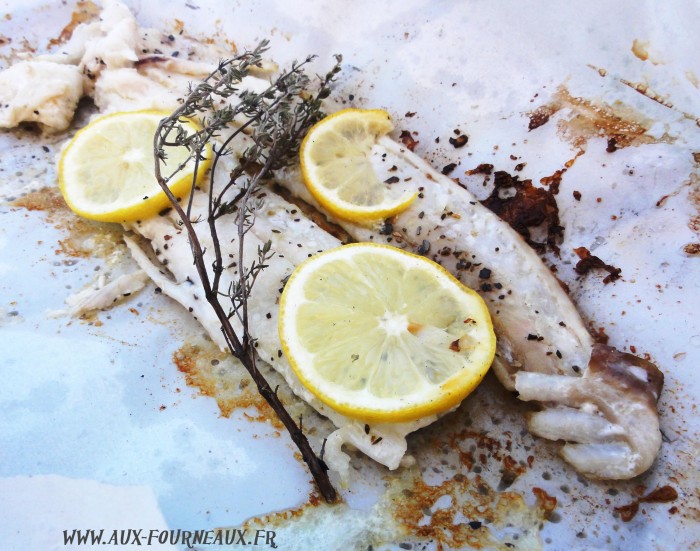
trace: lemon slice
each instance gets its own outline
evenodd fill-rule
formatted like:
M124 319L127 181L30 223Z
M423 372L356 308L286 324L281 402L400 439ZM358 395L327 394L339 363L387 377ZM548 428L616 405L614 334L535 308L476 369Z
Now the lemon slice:
M372 164L371 157L372 149L379 137L388 133L393 129L390 115L382 110L345 109L325 118L311 128L302 143L300 150L302 174L307 187L316 200L333 215L352 221L365 221L385 218L406 210L415 199L416 194L379 179Z
M303 385L325 404L346 416L371 422L395 422L408 421L448 410L464 399L484 377L494 357L496 341L488 310L477 293L463 285L439 265L427 259L389 246L374 244L351 244L319 254L301 264L289 279L282 294L279 329L283 350Z
M89 219L110 222L123 222L146 218L154 215L168 206L170 202L156 180L154 169L154 136L159 122L171 113L156 111L119 112L96 119L77 133L63 151L58 167L59 187L69 207L78 214ZM176 198L188 195L192 185L195 165L192 161L187 163L169 185ZM164 177L187 160L189 152L184 146L169 146L164 149L167 156ZM211 156L208 150L205 155L207 160L200 162L197 172L198 181L203 177L210 163ZM194 133L199 129L194 122L187 120L182 123L187 132Z

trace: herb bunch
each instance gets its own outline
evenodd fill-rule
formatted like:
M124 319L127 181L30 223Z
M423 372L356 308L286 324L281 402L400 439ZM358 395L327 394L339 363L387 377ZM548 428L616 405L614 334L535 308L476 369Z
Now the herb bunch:
M311 472L321 493L328 502L337 501L337 495L328 477L326 464L312 449L301 428L289 414L256 365L255 340L249 331L248 314L248 299L256 279L274 255L270 241L258 247L257 256L248 266L244 257L244 239L255 222L256 211L262 206L257 192L271 178L272 172L290 164L297 157L301 138L310 127L323 117L322 102L330 94L332 81L340 70L341 56L336 56L336 62L329 72L313 81L306 73L307 66L316 56L310 56L275 77L262 92L246 89L245 78L263 67L262 55L268 50L268 41L264 40L253 50L219 62L218 67L200 83L190 88L180 107L160 123L154 138L155 175L161 187L168 197L188 235L193 258L206 298L220 321L224 337L230 351L246 368L264 399L268 402L289 432ZM225 269L217 225L230 221L229 213L237 226L238 246L238 275L225 290L221 288L221 277ZM205 219L192 217L192 203L201 163L210 149L213 157L208 178L208 206ZM184 207L168 188L168 183L191 161L195 166L191 193ZM248 146L240 153L233 169L222 178L222 158L236 154L232 146L241 133L249 137ZM187 147L189 158L166 175L167 147ZM213 255L202 247L196 230L205 225L213 244ZM182 123L184 118L195 119L201 127L196 133L187 132ZM236 332L231 321L236 316L243 330Z

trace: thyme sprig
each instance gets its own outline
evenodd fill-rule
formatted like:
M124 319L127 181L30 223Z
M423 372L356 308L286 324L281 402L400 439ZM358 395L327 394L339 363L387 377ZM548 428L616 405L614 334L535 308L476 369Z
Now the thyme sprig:
M340 70L341 57L336 55L336 62L329 72L313 81L305 72L315 55L294 64L271 81L264 90L256 92L246 86L246 78L262 67L262 56L270 47L265 39L253 50L219 62L218 67L200 83L190 89L178 109L161 121L154 139L155 172L158 181L180 218L180 222L187 232L195 266L200 277L205 296L220 321L223 334L230 351L246 368L264 399L268 402L289 432L311 472L321 493L328 502L337 501L337 495L327 475L327 466L313 451L305 435L287 411L256 365L255 340L249 330L248 302L254 283L274 255L270 241L258 247L257 256L247 267L244 257L244 238L255 222L256 212L263 204L258 192L274 171L288 165L297 156L301 138L308 128L323 117L322 102L330 94L332 81ZM227 221L223 216L234 215L238 240L238 278L233 278L226 289L220 289L225 269L218 225ZM192 218L193 199L198 176L210 146L213 158L208 178L208 206L205 220L200 217ZM190 162L195 163L191 194L185 205L168 189L168 184ZM234 168L222 178L222 158L234 155L234 142L244 133L249 144L240 155ZM166 175L167 147L186 147L190 153L189 158ZM203 221L213 245L213 259L208 267L207 261L212 255L202 246L197 230ZM185 118L197 120L201 128L196 132L187 131L182 123ZM231 321L235 315L243 328L237 333Z

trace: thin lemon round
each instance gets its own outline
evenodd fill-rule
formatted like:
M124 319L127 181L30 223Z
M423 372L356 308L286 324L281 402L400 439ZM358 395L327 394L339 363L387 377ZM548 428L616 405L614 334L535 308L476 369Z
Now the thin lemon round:
M279 332L284 353L303 385L325 404L343 415L369 422L396 422L409 421L445 411L460 403L482 380L494 359L496 340L487 307L477 293L463 285L443 268L430 260L389 246L374 244L350 244L314 256L297 267L286 284L281 298Z
M386 218L406 210L416 198L416 194L379 179L373 166L371 155L378 138L390 132L393 128L390 115L384 110L345 109L325 118L310 129L303 141L300 150L301 169L305 184L315 199L333 215L352 221L366 221Z
M76 133L63 151L58 168L59 187L69 207L78 214L86 218L108 222L125 222L148 218L171 205L156 179L154 165L154 138L159 122L171 113L156 111L137 111L117 113L98 118ZM176 198L184 197L190 192L193 181L195 162L191 159L168 185ZM163 175L167 176L188 159L189 152L184 146L167 146L165 150L167 157ZM197 185L210 165L211 153L207 151L197 170ZM187 132L194 133L199 129L193 121L183 119L183 126Z

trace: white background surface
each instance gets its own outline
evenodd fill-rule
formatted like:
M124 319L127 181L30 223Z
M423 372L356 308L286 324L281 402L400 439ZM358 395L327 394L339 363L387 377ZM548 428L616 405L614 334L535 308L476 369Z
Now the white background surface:
M700 150L699 127L680 112L700 117L700 43L696 26L700 13L697 2L426 2L209 2L196 0L186 3L130 2L143 26L170 27L175 17L185 21L188 33L232 38L239 47L253 46L260 38L272 37L271 55L280 64L317 52L322 67L330 66L333 53L344 54L344 70L337 97L356 106L388 108L399 128L418 132L418 152L438 166L460 161L459 172L486 162L511 172L516 162L528 162L520 176L536 181L562 167L577 151L557 135L555 120L528 134L526 112L544 103L562 83L574 94L609 104L619 100L655 121L651 134L675 136L673 144L653 144L605 153L605 139L590 140L587 151L565 175L558 200L566 231L560 268L584 316L605 327L613 345L649 353L668 376L661 404L663 429L674 441L664 444L659 464L644 482L650 489L676 475L678 491L697 491L698 420L700 340L698 259L683 255L682 245L700 240L688 227L688 217L699 214L689 202L687 180L696 169L691 152ZM149 527L198 528L240 524L247 517L297 505L309 494L308 478L283 438L263 437L271 429L243 420L239 413L224 420L213 400L195 396L171 362L171 355L197 327L163 297L139 296L140 310L160 318L157 324L117 307L103 328L46 317L46 311L62 308L64 296L85 284L97 260L82 259L70 266L54 252L61 235L38 213L2 206L0 210L0 413L0 548L48 549L55 529L125 525L137 519ZM621 525L610 513L593 512L561 494L562 523L545 525L546 548L685 549L697 544L700 525L660 506L629 525ZM17 2L0 2L0 16L12 12L12 19L0 22L0 34L14 39L2 54L20 46L22 36L41 49L69 21L73 5L36 8ZM53 185L53 169L28 176L29 153L6 136L0 136L2 191L33 179ZM595 275L577 279L571 271L572 247L599 244L594 253L623 270L623 281L605 287ZM677 107L670 110L619 83L618 77L647 84ZM455 127L470 135L468 147L457 151L445 144ZM630 51L635 38L649 43L650 60L642 61ZM589 522L600 527L600 534L583 542L574 535ZM524 487L542 481L533 474L518 482ZM662 209L654 206L663 195L674 193ZM575 188L584 194L580 204L570 197ZM683 502L697 507L698 498L686 495ZM598 500L605 492L590 488L589 495ZM603 79L589 65L608 70ZM19 166L25 176L12 178Z

